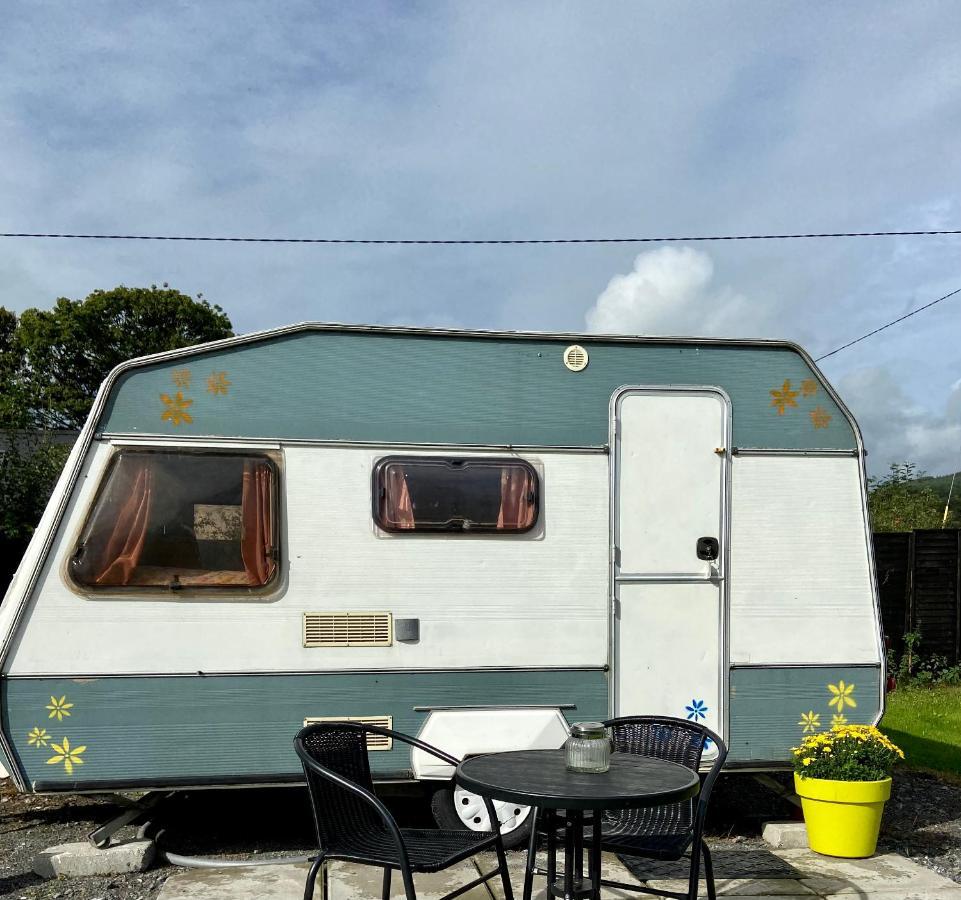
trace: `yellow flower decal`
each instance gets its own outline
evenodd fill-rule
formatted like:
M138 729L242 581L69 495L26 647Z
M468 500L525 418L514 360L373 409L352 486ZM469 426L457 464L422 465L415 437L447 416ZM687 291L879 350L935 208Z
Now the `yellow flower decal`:
M55 718L60 722L64 717L68 717L72 714L68 711L75 705L67 701L65 694L58 699L53 696L50 697L50 703L45 707L49 712L48 718Z
M839 726L847 724L848 721L844 715L840 713L832 714L832 718L831 722L832 726Z
M812 710L806 713L802 713L798 725L803 726L803 733L814 732L820 727L820 715Z
M790 407L797 407L796 398L799 392L791 389L791 381L787 378L780 389L772 389L770 393L772 397L771 406L776 407L778 415L783 415L786 409Z
M829 706L836 707L838 713L843 713L845 706L849 706L853 708L858 705L851 695L855 688L854 684L847 684L842 680L836 685L829 685L827 686L832 695L829 701Z
M228 380L226 372L221 371L211 373L207 380L207 392L216 395L226 395L232 382Z
M49 735L46 729L38 726L33 728L28 734L28 744L37 747L38 749L46 746L49 740Z
M172 425L177 426L183 423L189 424L193 421L192 416L186 411L193 403L193 399L185 399L181 391L178 391L173 399L166 393L160 395L160 398L166 408L164 410L161 415L162 420L169 421Z
M68 738L64 737L61 744L52 743L52 747L55 752L54 756L47 760L48 765L63 763L67 774L72 774L74 765L82 765L84 761L80 758L86 749L85 745L74 747L70 746Z
M810 397L816 395L818 388L818 383L813 379L804 379L801 383L801 392L804 397Z
M171 376L173 382L176 387L183 389L189 388L191 384L192 375L189 369L184 368L172 371Z
M824 429L828 427L832 419L832 415L819 405L809 412L812 424L815 429Z

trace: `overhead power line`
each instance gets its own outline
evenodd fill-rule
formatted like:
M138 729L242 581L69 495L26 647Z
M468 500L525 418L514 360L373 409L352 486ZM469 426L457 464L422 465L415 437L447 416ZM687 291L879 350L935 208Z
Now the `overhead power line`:
M758 234L589 238L459 239L448 239L302 238L235 236L157 235L12 232L0 233L0 238L69 239L123 241L166 241L234 243L297 244L365 245L539 245L562 244L624 244L741 241L924 236L961 236L960 230L916 230Z
M877 334L923 311L932 307L941 302L957 295L961 293L961 287L932 301L857 338L823 355L816 358L815 361L819 362Z

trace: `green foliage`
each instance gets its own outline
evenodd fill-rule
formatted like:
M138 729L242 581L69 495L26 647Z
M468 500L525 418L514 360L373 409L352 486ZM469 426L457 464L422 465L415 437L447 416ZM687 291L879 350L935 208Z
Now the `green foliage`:
M16 433L6 436L7 444L0 454L0 535L10 540L25 539L33 533L70 450L70 445L53 443L48 436L43 434Z
M921 655L922 634L920 627L904 634L904 647L900 659L895 659L894 651L888 651L888 670L895 673L897 684L906 687L921 687L943 685L961 685L961 665L950 665L947 657L939 654Z
M118 287L107 291L97 290L80 302L60 297L52 310L27 309L19 316L0 306L0 537L8 542L19 542L34 531L70 448L54 441L50 429L79 429L86 419L99 387L114 366L132 358L231 336L231 322L221 308L198 297L194 299L165 285L146 288Z
M896 763L905 758L904 754L893 742L874 726L860 725L836 725L828 732L804 737L800 747L793 749L794 767L796 773L804 777L844 781L875 781L889 777Z
M899 532L920 529L936 529L942 526L944 502L935 490L917 481L925 475L912 463L891 464L889 474L879 479L873 478L869 480L869 505L872 527L875 532Z
M902 687L887 696L885 713L880 728L904 749L910 766L960 778L961 771L961 686L939 686L925 689L906 689Z
M15 409L0 408L0 425L80 428L84 422L100 384L117 364L132 358L231 336L231 322L220 307L184 294L166 285L135 289L121 286L108 291L96 290L81 302L60 297L52 310L26 309L11 327L11 312L2 309L0 320L0 394L15 397Z

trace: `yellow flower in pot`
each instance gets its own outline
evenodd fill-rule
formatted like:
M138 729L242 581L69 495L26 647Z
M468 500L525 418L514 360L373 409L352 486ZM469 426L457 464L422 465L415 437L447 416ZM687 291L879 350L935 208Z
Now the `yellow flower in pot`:
M857 858L870 856L875 852L884 803L890 796L892 767L904 757L904 753L874 726L842 724L834 726L830 731L806 736L799 747L793 749L796 793L801 797L809 844L812 850L830 856Z

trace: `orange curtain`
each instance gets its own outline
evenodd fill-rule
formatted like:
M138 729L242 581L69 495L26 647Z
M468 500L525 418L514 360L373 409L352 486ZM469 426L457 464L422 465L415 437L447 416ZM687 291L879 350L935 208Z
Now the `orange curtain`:
M533 486L531 474L527 469L519 466L504 466L501 472L501 501L497 524L499 530L528 528L534 523L535 507L529 499Z
M389 465L387 473L384 498L383 515L384 522L393 528L413 529L415 525L412 503L403 469L397 465Z
M118 487L118 495L127 497L120 510L101 557L101 572L95 579L96 584L123 586L128 585L141 557L147 532L152 494L152 473L149 460L128 459L120 461L129 471Z
M259 586L266 584L275 572L273 521L271 495L271 469L266 463L249 461L244 465L242 500L242 515L243 531L241 545L242 557L249 585Z

